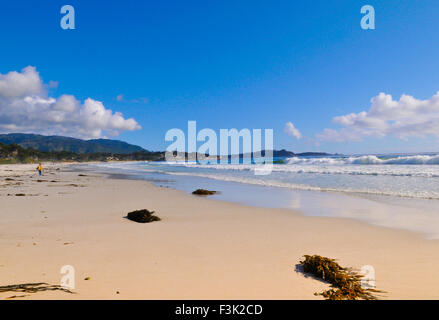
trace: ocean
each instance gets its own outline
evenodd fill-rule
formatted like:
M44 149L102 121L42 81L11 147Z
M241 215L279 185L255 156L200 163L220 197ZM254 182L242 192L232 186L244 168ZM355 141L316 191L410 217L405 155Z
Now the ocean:
M221 192L212 199L236 202L248 205L277 208L286 208L299 210L306 215L356 219L377 225L421 233L432 239L439 239L439 154L389 154L385 155L332 156L328 157L299 157L275 159L284 163L274 164L270 175L255 175L255 164L211 164L148 162L110 163L87 165L96 170L108 173L122 173L136 179L145 179L161 186L175 188L189 193L198 188L204 188Z

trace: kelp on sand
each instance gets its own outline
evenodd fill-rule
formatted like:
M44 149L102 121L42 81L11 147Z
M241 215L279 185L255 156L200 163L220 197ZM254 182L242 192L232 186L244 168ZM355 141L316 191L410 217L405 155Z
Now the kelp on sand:
M309 273L331 284L332 288L320 293L315 293L315 295L321 295L328 300L357 300L361 299L366 300L376 300L380 297L376 294L384 292L371 288L363 288L361 281L364 276L350 268L346 268L341 266L333 259L316 255L304 255L305 259L299 262L305 273Z

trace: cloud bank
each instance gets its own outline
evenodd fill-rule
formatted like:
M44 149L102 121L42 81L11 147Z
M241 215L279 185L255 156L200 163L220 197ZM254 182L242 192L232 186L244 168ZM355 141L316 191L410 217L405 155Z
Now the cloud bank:
M421 137L434 136L439 137L439 92L427 100L419 100L409 95L402 95L398 101L393 99L391 95L382 93L371 99L371 105L369 110L358 113L353 113L333 118L333 122L343 127L338 130L330 129L326 129L316 137L320 140L334 142L353 141L360 141L367 137L384 137L390 135L403 139L411 137Z
M284 133L285 133L290 136L294 137L297 139L301 139L302 136L300 132L294 125L292 122L287 122L285 125L284 129Z
M47 96L46 87L54 87L55 82L50 82L49 85L45 85L35 67L29 66L19 72L13 71L6 74L0 74L0 132L5 133L13 132L34 133L49 135L63 135L86 139L118 135L124 131L131 131L141 129L140 125L133 119L125 119L121 113L108 109L99 101L89 98L82 103L73 96L64 94L57 98Z

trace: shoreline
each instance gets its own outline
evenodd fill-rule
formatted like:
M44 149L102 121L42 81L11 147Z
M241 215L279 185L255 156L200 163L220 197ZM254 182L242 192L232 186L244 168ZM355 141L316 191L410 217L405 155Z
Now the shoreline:
M438 199L408 198L396 196L355 193L346 193L339 191L322 191L295 189L270 185L263 185L199 175L198 173L182 175L167 171L161 172L142 170L144 168L95 165L90 166L86 164L77 166L79 171L84 170L90 170L105 174L112 178L123 178L135 180L143 180L151 182L156 186L162 186L184 191L189 194L195 189L200 188L219 191L208 198L255 207L270 208L275 209L282 208L300 211L305 216L312 216L342 218L348 218L377 226L418 233L430 240L439 239L439 213L437 209Z
M48 165L44 182L37 182L38 176L29 169L15 165L11 175L20 175L23 184L12 188L33 196L17 197L5 196L6 188L0 188L2 207L6 208L0 215L3 222L0 228L0 249L5 254L0 264L0 286L30 282L45 282L58 285L61 277L60 268L64 265L75 266L76 282L75 295L56 291L31 294L22 299L276 299L321 299L312 294L326 290L330 285L295 272L295 266L304 254L317 254L337 259L342 266L360 268L365 265L374 265L377 289L386 291L386 299L434 299L438 297L439 241L424 239L416 233L369 225L350 219L303 216L299 211L252 207L220 200L196 197L181 191L156 186L144 180L110 179L100 174L84 171L85 176L79 176L80 172L68 172L70 165L61 166ZM144 208L155 211L162 221L149 224L138 224L123 218L129 211ZM0 293L0 300L18 293ZM2 165L1 174L2 184L6 173Z

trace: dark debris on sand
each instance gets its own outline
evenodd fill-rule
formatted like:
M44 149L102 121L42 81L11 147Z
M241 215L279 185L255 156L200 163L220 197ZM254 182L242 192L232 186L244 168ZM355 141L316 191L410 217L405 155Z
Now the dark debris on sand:
M218 192L204 189L198 189L194 191L193 190L192 194L197 195L213 195L217 193Z
M127 218L130 220L141 223L148 223L161 220L160 218L154 215L154 211L149 211L145 209L141 209L143 210L138 210L130 212L127 214Z
M360 299L369 300L378 300L377 293L383 293L383 291L372 289L366 289L362 287L361 282L363 275L359 274L352 269L342 267L333 259L316 255L304 255L305 259L304 261L300 261L300 265L302 266L305 273L310 273L316 277L324 280L331 284L332 289L324 291L320 293L315 293L315 295L321 295L328 300L356 300Z

